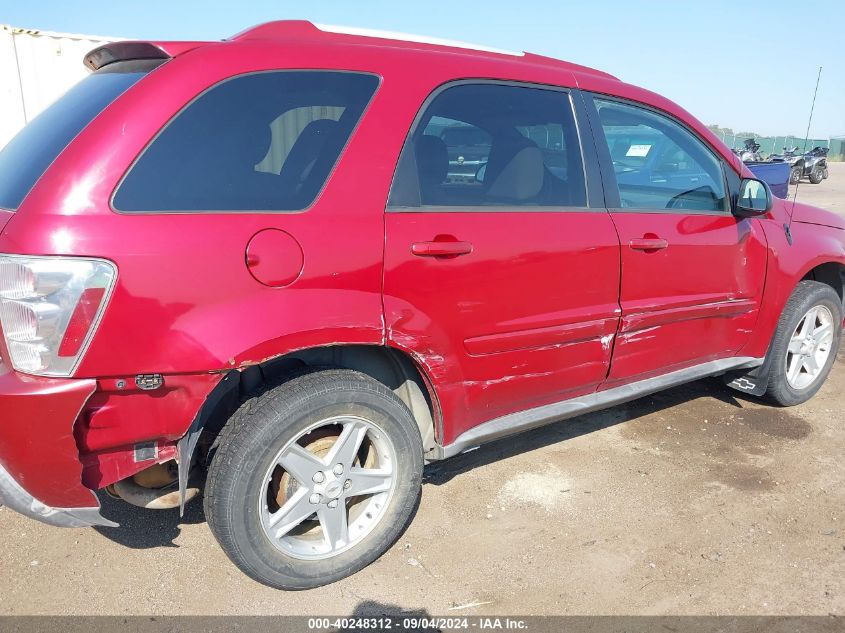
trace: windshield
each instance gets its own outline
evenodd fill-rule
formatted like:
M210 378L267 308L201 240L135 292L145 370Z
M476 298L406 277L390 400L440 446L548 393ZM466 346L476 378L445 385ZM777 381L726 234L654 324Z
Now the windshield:
M131 61L114 63L89 76L72 88L19 132L0 152L0 208L14 211L18 208L41 176L58 156L87 125L115 99L155 67L161 64L161 60L149 61Z

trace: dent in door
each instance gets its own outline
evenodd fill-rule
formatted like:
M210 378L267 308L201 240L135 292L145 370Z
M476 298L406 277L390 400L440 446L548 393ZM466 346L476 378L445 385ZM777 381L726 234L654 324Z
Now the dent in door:
M563 398L562 394L592 391L607 376L612 338L618 324L619 252L618 238L606 212L566 210L551 212L430 212L422 213L386 213L387 233L384 297L386 327L390 343L408 352L428 371L443 409L445 442L457 433L494 417ZM410 245L447 234L472 244L472 252L452 259L413 256Z
M622 284L621 295L622 319L610 374L611 381L622 381L634 376L658 373L669 368L731 355L737 352L749 338L757 319L765 277L767 246L762 230L755 220L739 219L729 215L703 215L624 209L611 212L623 245L648 233L654 233L669 242L667 248L651 252L622 247Z

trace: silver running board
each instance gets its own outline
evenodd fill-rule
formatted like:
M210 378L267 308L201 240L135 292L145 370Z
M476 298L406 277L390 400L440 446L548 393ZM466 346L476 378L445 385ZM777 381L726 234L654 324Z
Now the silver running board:
M428 460L442 460L475 448L482 444L535 428L620 404L669 388L703 378L720 374L728 370L752 368L761 365L764 359L749 357L733 357L708 362L647 379L551 404L503 416L481 424L461 434L452 444L436 447L424 456Z

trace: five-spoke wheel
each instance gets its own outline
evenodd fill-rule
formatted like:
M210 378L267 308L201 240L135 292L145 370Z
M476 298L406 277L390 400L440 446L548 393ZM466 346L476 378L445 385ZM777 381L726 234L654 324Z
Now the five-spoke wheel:
M782 406L790 406L804 402L814 395L823 384L831 369L839 348L842 331L843 311L842 299L830 285L812 280L803 280L796 287L785 306L770 346L767 360L769 371L767 394L769 399Z
M269 586L287 589L303 589L323 585L347 577L377 559L401 535L417 504L421 488L423 453L419 429L406 405L386 386L362 374L346 370L320 370L266 388L265 392L246 401L225 425L210 466L205 494L205 509L210 528L231 560L249 576Z
M790 385L796 389L805 389L819 377L826 364L832 348L834 329L833 317L829 308L822 305L812 306L796 327L789 343L786 358L786 378Z
M273 544L292 556L305 559L317 559L332 556L359 543L380 520L389 502L395 486L396 451L387 435L373 423L362 418L341 416L319 421L303 432L282 449L265 475L259 500L262 525Z

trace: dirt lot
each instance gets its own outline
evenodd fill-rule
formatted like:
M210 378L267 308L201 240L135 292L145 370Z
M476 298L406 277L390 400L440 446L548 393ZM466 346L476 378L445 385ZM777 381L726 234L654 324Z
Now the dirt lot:
M414 524L385 557L353 578L322 589L292 594L273 591L244 578L220 552L205 523L200 503L194 503L180 525L177 512L151 513L106 500L104 513L125 525L121 530L56 530L0 509L0 614L367 614L403 609L439 614L824 614L845 612L845 442L845 354L839 364L821 393L806 405L787 410L767 408L727 390L713 380L699 382L599 414L590 415L482 449L429 469L421 503ZM845 213L845 164L835 164L829 180L818 186L801 183L799 199Z

